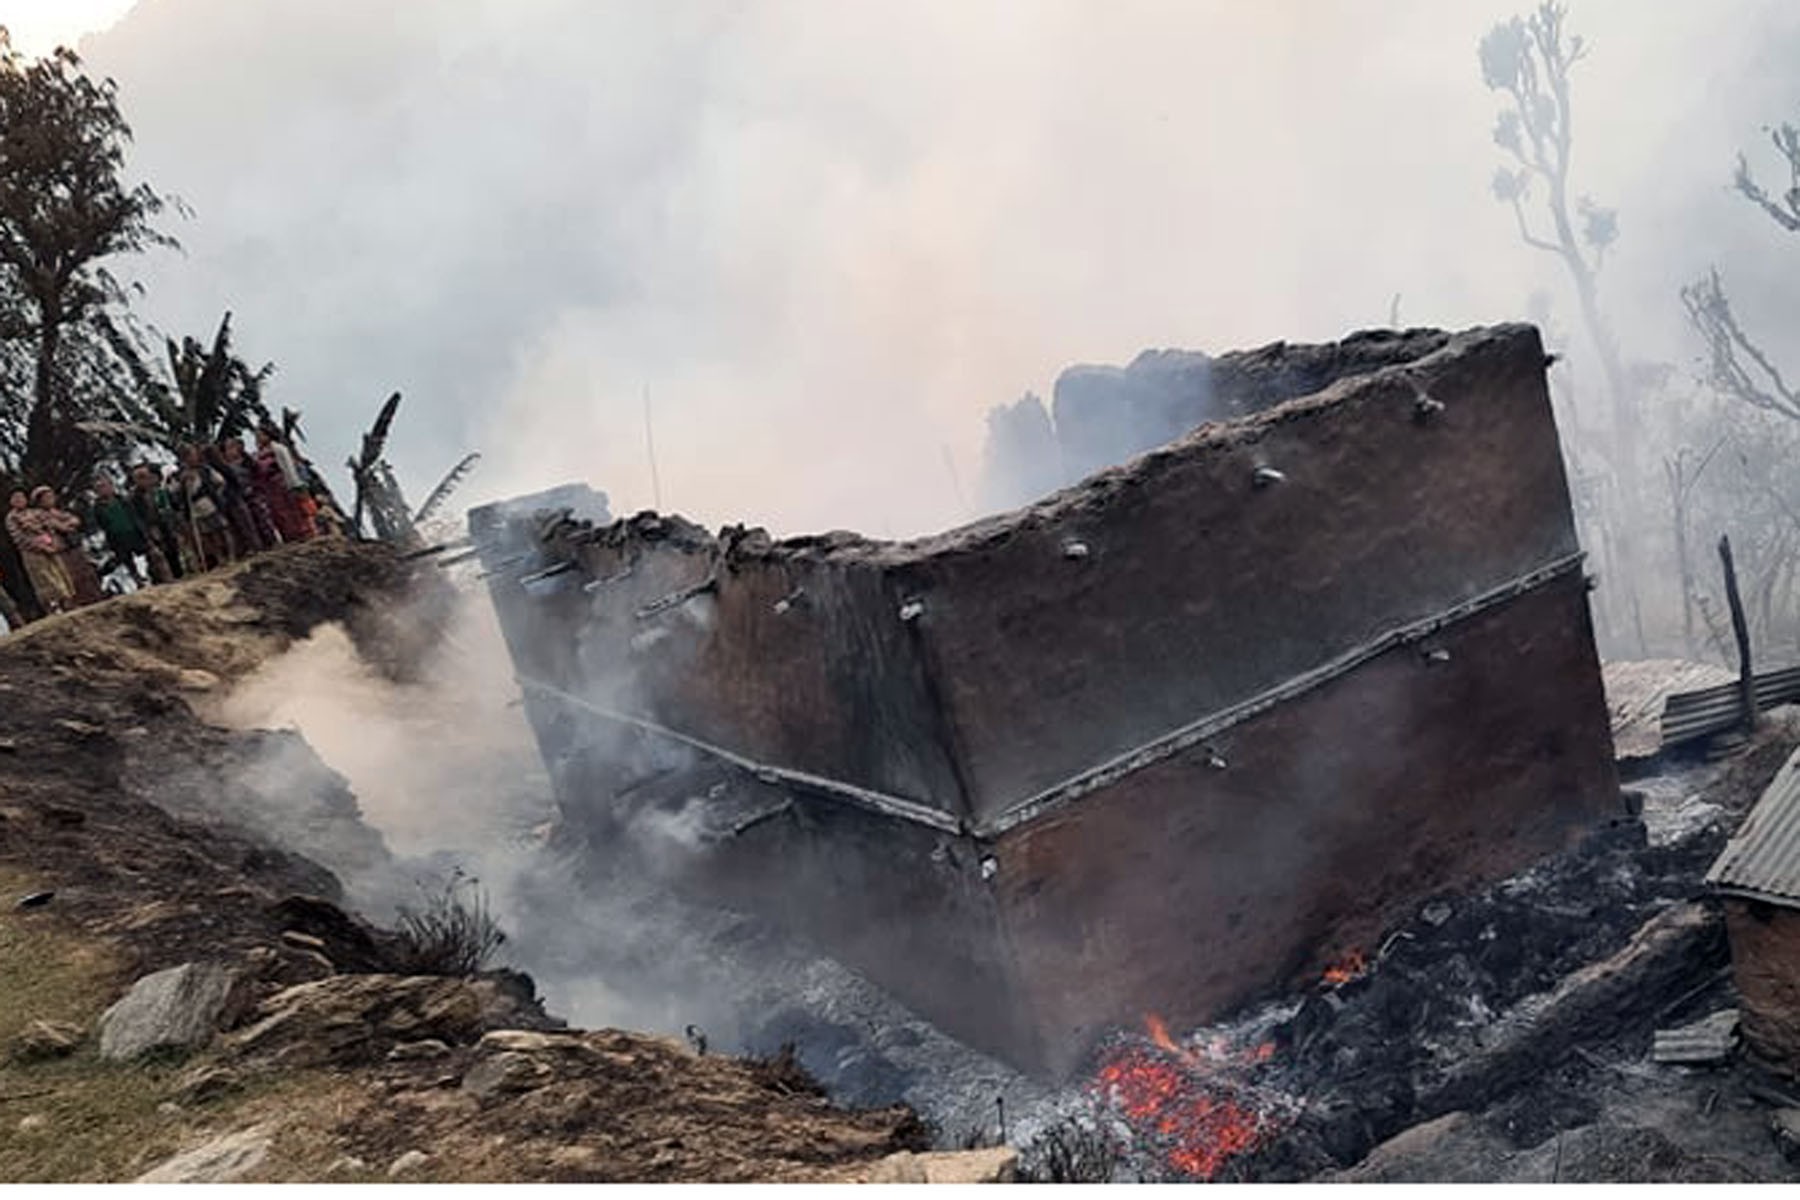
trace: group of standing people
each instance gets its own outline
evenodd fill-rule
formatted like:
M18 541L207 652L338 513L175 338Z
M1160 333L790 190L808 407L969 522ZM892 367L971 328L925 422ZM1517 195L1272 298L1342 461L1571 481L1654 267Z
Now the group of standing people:
M10 494L4 529L18 551L39 607L46 613L62 612L105 598L102 577L122 570L137 587L192 576L281 544L343 534L345 523L327 488L309 462L282 441L274 429L258 429L253 452L237 436L179 448L177 465L166 471L147 461L131 466L125 492L107 472L97 474L84 514L64 508L53 488L16 489ZM87 533L98 532L108 555L98 568L86 554ZM21 615L0 586L0 611L16 629Z

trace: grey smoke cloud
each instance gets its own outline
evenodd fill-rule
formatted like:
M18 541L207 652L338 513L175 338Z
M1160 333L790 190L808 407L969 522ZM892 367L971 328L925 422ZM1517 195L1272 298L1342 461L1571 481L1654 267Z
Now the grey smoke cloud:
M384 394L406 392L392 458L415 501L465 449L486 454L464 503L586 477L626 512L652 503L642 420L645 387L654 410L665 505L714 524L743 518L784 532L855 526L877 535L923 532L966 517L943 452L973 497L986 408L1049 384L1072 361L1126 362L1145 346L1225 349L1384 324L1396 292L1403 323L1457 326L1527 315L1532 292L1548 291L1559 325L1579 329L1555 260L1519 245L1510 214L1489 197L1495 100L1482 86L1474 49L1482 33L1526 0L1319 0L1303 5L995 0L590 3L585 0L445 0L392 6L345 0L143 0L117 27L83 45L93 67L116 76L139 137L134 166L196 210L179 231L188 253L146 264L147 316L169 330L205 332L229 306L247 358L279 360L278 400L304 408L319 461L340 465ZM1579 186L1622 214L1602 285L1629 354L1688 360L1674 288L1718 261L1746 314L1784 312L1793 287L1770 228L1727 188L1736 152L1761 144L1763 123L1800 116L1800 10L1775 0L1645 8L1631 0L1575 0L1570 24L1592 44L1575 96ZM1760 330L1778 351L1790 333L1768 318Z

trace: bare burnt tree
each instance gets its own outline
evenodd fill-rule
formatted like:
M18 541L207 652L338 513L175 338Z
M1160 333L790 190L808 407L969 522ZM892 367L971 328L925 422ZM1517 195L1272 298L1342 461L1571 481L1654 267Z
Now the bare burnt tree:
M129 292L106 268L107 261L175 242L152 223L168 201L146 184L128 185L124 179L124 150L132 134L116 103L116 87L111 80L96 81L83 73L79 57L64 47L35 60L18 54L0 28L0 294L0 340L5 342L0 381L0 462L14 474L67 487L83 478L105 445L76 424L84 418L130 420L139 417L132 365L138 344L123 323Z
M1605 387L1610 428L1591 447L1609 466L1613 493L1602 506L1611 513L1601 523L1601 555L1614 569L1609 594L1624 602L1607 623L1615 641L1628 622L1641 649L1646 648L1635 558L1627 525L1640 493L1640 423L1635 399L1617 342L1599 302L1598 279L1606 254L1618 235L1617 212L1573 193L1571 169L1573 142L1571 73L1588 52L1584 39L1565 30L1566 7L1555 0L1547 0L1527 17L1515 17L1492 28L1480 43L1479 56L1485 85L1508 101L1496 122L1492 139L1512 160L1497 170L1491 184L1495 197L1512 209L1521 239L1527 246L1558 258L1570 278Z
M1671 508L1674 548L1681 589L1683 648L1690 658L1698 655L1699 646L1695 631L1695 606L1701 595L1691 555L1692 513L1695 490L1723 443L1722 439L1702 454L1683 446L1673 455L1665 458L1663 464Z
M1785 123L1770 132L1771 141L1788 172L1789 185L1778 202L1761 187L1750 167L1747 156L1740 154L1734 179L1735 186L1747 198L1759 207L1782 228L1791 233L1800 233L1800 127Z
M1681 289L1681 297L1690 324L1700 336L1707 352L1707 381L1720 392L1749 406L1800 421L1800 393L1784 376L1769 354L1745 332L1734 313L1718 270L1714 267L1703 277ZM1759 183L1746 155L1739 155L1734 181L1737 190L1786 233L1800 234L1800 128L1788 123L1770 132L1771 141L1787 173L1789 185L1778 200Z
M1565 36L1565 7L1554 0L1547 0L1528 18L1517 17L1496 26L1482 39L1479 51L1485 85L1506 96L1509 105L1498 117L1492 138L1516 164L1498 168L1492 184L1495 197L1512 209L1524 244L1557 257L1567 270L1606 384L1616 436L1629 432L1634 417L1631 394L1618 346L1599 304L1598 277L1606 253L1618 234L1617 211L1600 206L1586 196L1571 198L1571 159L1573 140L1570 76L1573 66L1586 56L1587 45L1579 35ZM1539 187L1542 199L1535 219L1529 208ZM1620 450L1631 450L1630 438L1619 437ZM1548 219L1549 234L1538 231L1537 222ZM1627 461L1619 464L1623 476L1633 476Z
M1721 528L1729 520L1738 554L1753 631L1759 638L1800 636L1800 615L1793 603L1794 578L1800 567L1800 481L1794 480L1792 461L1800 446L1800 392L1761 341L1741 324L1717 267L1679 290L1683 310L1703 349L1700 378L1725 404L1718 420L1728 450L1723 473L1715 469L1711 487L1730 496L1731 504L1718 518ZM1786 123L1769 133L1786 186L1777 196L1764 186L1746 155L1739 155L1734 176L1734 188L1784 234L1800 234L1800 128Z

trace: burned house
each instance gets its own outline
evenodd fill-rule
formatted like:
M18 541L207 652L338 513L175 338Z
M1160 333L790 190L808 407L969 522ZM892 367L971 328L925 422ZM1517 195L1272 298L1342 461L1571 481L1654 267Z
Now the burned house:
M1739 996L1742 1035L1749 1049L1768 1065L1800 1077L1800 751L1786 761L1705 877L1709 886L1724 898L1734 980Z
M1373 947L1380 930L1428 896L1487 883L1569 843L1620 805L1582 567L1536 330L1507 325L1461 333L1368 334L1331 346L1278 346L1214 361L1207 404L1246 415L1200 427L1026 507L933 537L893 544L844 533L781 540L738 526L712 534L677 517L649 514L598 524L531 496L470 513L496 607L570 836L602 870L652 864L683 892L762 914L814 941L965 1042L1048 1075L1072 1070L1106 1031L1153 1013L1188 1027Z

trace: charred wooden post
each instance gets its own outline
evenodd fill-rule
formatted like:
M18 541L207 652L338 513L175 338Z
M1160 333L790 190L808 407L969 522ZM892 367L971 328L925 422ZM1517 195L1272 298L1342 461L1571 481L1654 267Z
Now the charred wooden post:
M1739 660L1739 691L1742 727L1745 734L1753 734L1757 721L1757 707L1750 639L1747 622L1741 598L1728 535L1721 535L1718 548L1724 575L1726 593Z

